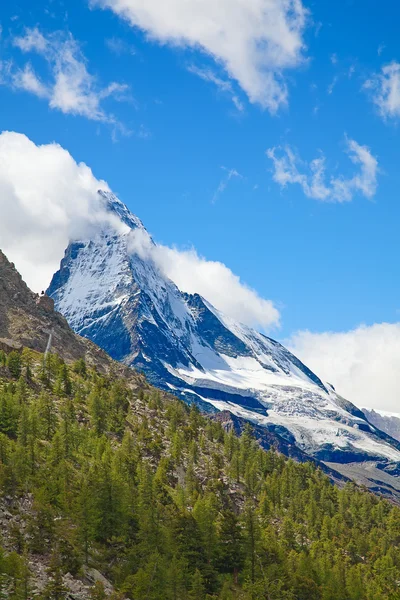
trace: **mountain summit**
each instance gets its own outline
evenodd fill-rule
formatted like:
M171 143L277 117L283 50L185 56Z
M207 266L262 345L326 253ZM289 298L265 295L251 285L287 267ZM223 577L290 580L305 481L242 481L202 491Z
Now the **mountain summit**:
M76 332L98 344L114 358L145 373L150 382L209 411L228 411L276 433L305 452L341 472L373 487L377 484L400 490L399 474L400 444L374 427L356 407L339 396L331 386L323 381L279 343L224 315L198 294L191 295L181 292L175 284L163 274L153 257L156 246L140 221L111 193L99 192L109 211L116 215L125 226L117 231L110 225L104 226L92 238L72 242L67 249L59 270L54 276L48 291L56 306Z

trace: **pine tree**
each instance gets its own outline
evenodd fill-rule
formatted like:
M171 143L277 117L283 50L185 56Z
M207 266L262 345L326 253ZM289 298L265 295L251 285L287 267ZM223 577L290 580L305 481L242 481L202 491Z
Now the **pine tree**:
M235 583L237 583L239 571L242 569L244 561L243 536L237 517L233 511L228 509L223 511L220 519L219 528L219 568L221 572L233 574L235 579Z
M9 353L7 358L6 365L10 373L15 379L19 379L21 375L22 369L22 361L20 353L15 351Z
M67 594L67 590L63 583L63 579L60 555L56 549L52 555L49 567L47 572L49 577L48 582L43 591L43 600L64 600Z
M191 584L190 597L191 600L205 600L206 591L202 575L200 571L196 569L192 578Z
M93 587L91 588L90 593L90 599L93 600L105 600L107 599L107 595L105 591L104 584L100 581L96 581Z

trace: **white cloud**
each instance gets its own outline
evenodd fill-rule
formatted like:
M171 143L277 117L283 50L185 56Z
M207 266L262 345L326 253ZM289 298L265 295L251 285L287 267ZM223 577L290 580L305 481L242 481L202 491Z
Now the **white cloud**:
M371 98L377 108L378 112L385 120L390 119L397 119L400 115L400 63L396 62L392 62L382 68L381 73L374 74L364 85L364 89L370 92Z
M2 80L17 89L22 89L39 97L47 99L51 108L59 110L66 114L79 115L93 120L117 124L116 118L105 111L102 105L104 99L111 96L118 100L124 99L128 90L128 86L114 82L103 88L98 85L96 78L88 72L86 61L77 42L71 35L57 32L44 36L38 28L27 28L23 36L14 37L12 43L24 53L36 53L45 59L50 71L50 77L45 81L41 80L29 62L20 69L11 69L7 80Z
M400 364L400 323L391 324L383 323L370 326L361 326L349 332L339 332L313 333L306 331L296 333L286 344L293 352L321 377L333 384L339 393L360 407L369 407L391 411L400 412L399 376Z
M34 51L40 54L45 54L48 50L49 45L49 41L45 37L39 30L38 28L26 28L24 36L15 37L13 41L14 45L24 52L30 52Z
M289 146L282 148L272 148L267 150L267 155L272 161L274 169L273 178L283 188L290 184L296 184L300 185L304 193L308 197L322 201L337 202L351 201L357 192L369 199L375 195L377 187L378 162L367 146L362 146L355 141L346 138L347 153L352 163L360 168L352 177L336 176L327 177L325 159L323 155L313 160L308 164L300 160Z
M97 180L93 175L89 167L82 163L77 164L68 152L55 143L37 146L24 135L12 132L3 132L0 137L0 247L17 266L27 283L36 291L40 291L48 286L53 273L57 270L65 249L71 239L78 239L90 233L100 223L109 222L116 226L120 226L106 214L97 193L98 189L108 189L106 182Z
M304 62L304 43L303 36L307 22L307 12L300 0L162 0L91 0L91 5L110 9L136 27L145 32L149 38L162 44L199 49L223 66L230 77L238 82L253 103L257 103L275 113L280 106L287 103L288 90L283 75L286 70L297 67Z
M332 81L328 86L327 91L328 95L332 95L333 91L337 84L339 79L338 76L334 76L333 80Z
M355 64L351 64L348 70L347 75L350 80L353 76L356 70L356 66Z
M17 71L13 73L12 78L12 82L15 88L27 91L32 93L37 96L41 98L49 98L49 91L39 78L35 73L30 64L28 63L24 68Z
M215 203L219 197L226 189L230 181L235 178L243 179L243 176L235 169L229 169L223 166L221 168L226 174L221 180L216 190L213 195L212 202Z
M257 292L249 287L223 263L215 261L210 261L200 256L195 249L181 250L161 245L154 245L146 232L135 230L131 235L131 251L146 259L152 259L161 271L168 277L175 282L179 289L188 293L198 293L205 298L218 309L234 319L253 327L259 327L266 330L279 325L280 313L271 301L260 297Z

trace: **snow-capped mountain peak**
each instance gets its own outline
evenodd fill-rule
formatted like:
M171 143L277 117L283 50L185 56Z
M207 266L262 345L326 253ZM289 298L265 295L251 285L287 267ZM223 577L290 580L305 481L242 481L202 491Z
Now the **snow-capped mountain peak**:
M112 214L116 216L126 225L131 229L139 228L140 229L144 229L143 225L139 218L134 215L126 206L121 200L111 192L99 189L98 192L99 195L105 202L106 209Z
M121 232L109 227L102 228L92 238L72 243L67 249L59 271L54 276L48 292L54 299L58 310L63 313L74 330L95 342L113 357L144 372L152 383L210 411L226 410L276 432L311 456L330 463L361 463L365 461L379 462L381 468L393 468L393 464L400 462L400 445L368 423L362 412L345 400L279 343L223 314L198 294L183 294L174 283L164 275L145 248L156 246L140 221L118 198L108 192L100 192L110 212L118 217L127 227Z

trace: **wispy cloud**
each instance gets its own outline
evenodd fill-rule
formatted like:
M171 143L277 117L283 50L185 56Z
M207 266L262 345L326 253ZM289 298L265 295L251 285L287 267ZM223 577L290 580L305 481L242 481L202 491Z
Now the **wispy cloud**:
M288 91L284 73L289 69L297 68L304 63L305 44L304 35L307 25L312 23L301 0L202 0L90 0L91 5L109 8L135 28L140 28L153 40L176 47L194 48L200 50L225 69L226 75L240 85L252 103L256 103L273 113L288 102Z
M23 68L16 71L12 76L12 82L15 87L32 93L40 98L48 98L49 92L46 86L39 78L34 71L30 63L28 63Z
M356 66L355 64L351 64L349 68L347 73L348 79L351 79L356 71Z
M214 204L220 196L226 189L230 181L235 178L243 179L243 176L235 169L229 169L223 166L220 168L225 172L225 176L221 180L213 196L212 201Z
M244 110L244 106L238 96L235 92L231 81L223 79L214 73L213 69L207 68L199 68L194 65L190 65L187 70L196 75L205 81L215 84L220 91L225 93L229 95L231 99L237 110L241 112Z
M351 177L346 177L341 175L328 177L326 171L326 160L322 154L309 163L305 163L298 157L290 146L267 149L267 156L272 161L274 170L273 178L283 189L289 184L299 184L307 197L327 202L347 202L352 200L355 194L359 193L365 197L371 198L376 194L377 186L378 162L367 146L362 146L355 141L346 138L346 151L352 163L360 169Z
M378 47L377 52L378 56L380 56L382 54L386 47L385 44L381 43Z
M89 119L119 126L118 120L103 107L103 101L108 98L120 101L129 98L129 87L125 84L113 82L104 87L100 86L96 78L88 72L86 59L82 52L78 43L70 33L56 32L45 35L37 28L27 28L23 35L12 38L12 44L24 54L35 54L40 56L45 62L47 66L46 76L39 76L29 60L21 68L12 63L8 71L7 77L3 77L2 83L18 90L23 90L48 101L50 108L58 110L66 114L78 115Z
M368 91L373 102L377 108L379 114L384 120L393 119L398 119L400 116L400 63L394 61L389 64L384 66L380 73L373 74L365 83L363 87Z
M328 95L330 95L332 94L335 87L336 86L339 79L338 76L334 76L333 80L332 81L328 86L327 91Z
M26 28L24 36L18 36L13 39L13 44L17 47L24 52L30 52L34 51L40 54L46 54L49 47L49 42L43 34L42 34L38 28Z
M105 39L105 43L109 50L116 55L119 56L124 55L122 54L135 55L136 54L136 50L134 46L128 43L121 38L117 37L113 37Z

